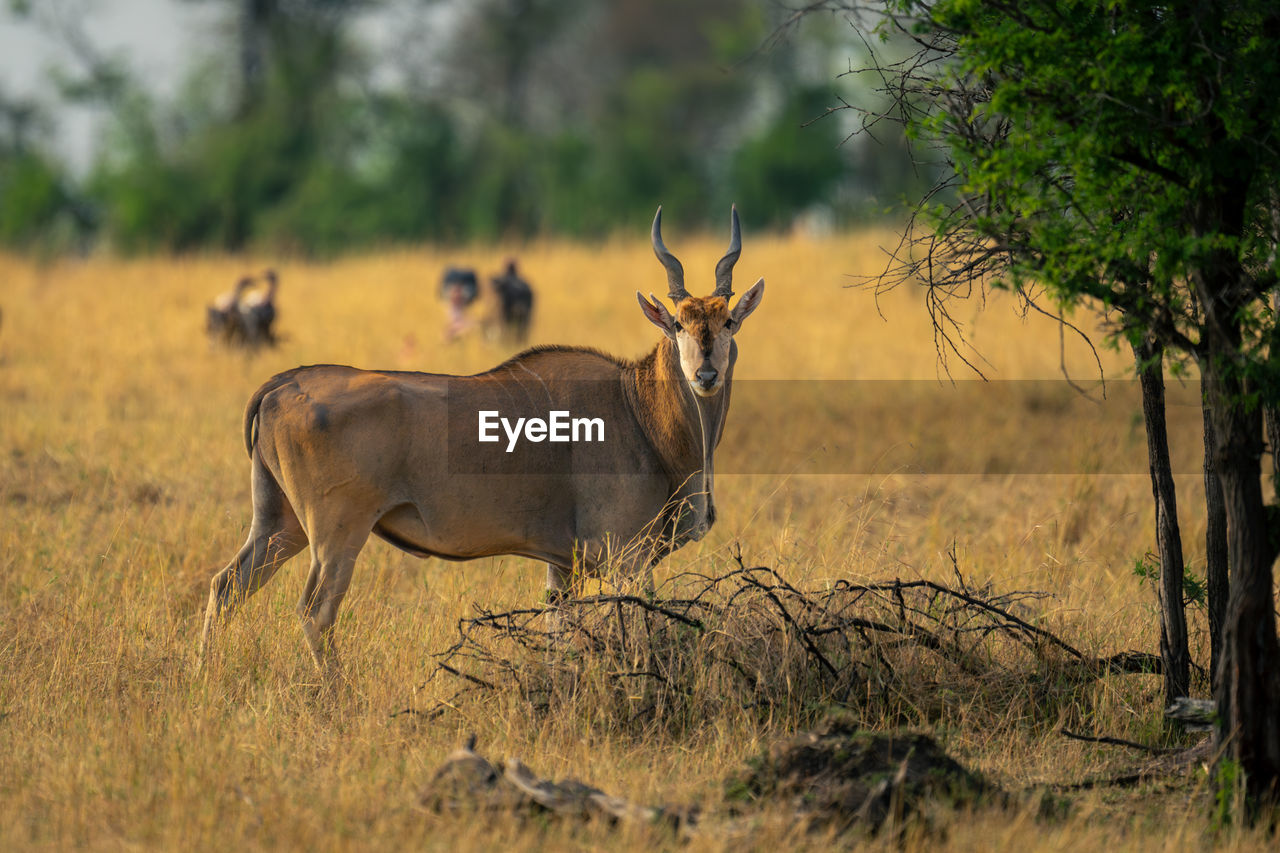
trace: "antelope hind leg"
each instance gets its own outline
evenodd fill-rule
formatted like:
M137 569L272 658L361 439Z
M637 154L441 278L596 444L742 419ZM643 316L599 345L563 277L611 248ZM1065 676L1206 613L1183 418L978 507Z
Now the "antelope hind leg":
M203 664L217 624L270 579L281 565L305 547L308 540L292 508L272 476L255 456L252 483L254 517L247 540L233 560L212 578L199 651L199 664Z

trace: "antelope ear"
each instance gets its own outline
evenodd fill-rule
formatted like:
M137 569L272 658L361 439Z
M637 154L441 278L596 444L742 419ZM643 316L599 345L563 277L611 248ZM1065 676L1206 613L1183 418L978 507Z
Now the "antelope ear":
M650 293L649 299L653 301L646 300L642 294L637 291L636 296L646 318L661 330L668 337L674 340L676 332L676 321L657 297Z
M735 334L744 321L760 304L764 288L764 279L760 278L739 300L730 313L730 317L733 323L733 330Z

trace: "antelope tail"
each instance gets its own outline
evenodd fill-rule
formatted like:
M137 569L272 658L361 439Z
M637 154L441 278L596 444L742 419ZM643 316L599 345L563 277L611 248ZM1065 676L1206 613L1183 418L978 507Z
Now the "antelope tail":
M243 432L246 451L251 459L258 440L258 417L260 408L263 401L268 394L290 381L297 372L304 368L296 368L275 376L263 383L252 396L247 404L244 417Z
M246 407L243 427L245 447L248 455L252 458L254 448L257 442L257 425L258 413L262 400L269 391L273 389L273 383L267 383L260 387L251 398Z

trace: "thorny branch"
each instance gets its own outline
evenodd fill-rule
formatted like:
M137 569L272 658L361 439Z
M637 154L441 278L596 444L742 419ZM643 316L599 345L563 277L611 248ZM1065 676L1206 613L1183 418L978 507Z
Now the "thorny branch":
M994 672L1018 680L1015 668L1050 670L1085 680L1107 673L1159 673L1160 657L1140 652L1128 652L1093 658L1036 623L1030 605L1049 596L1025 590L1003 593L971 587L957 570L955 586L924 579L858 583L839 580L820 589L799 590L769 566L747 567L738 555L736 568L716 577L694 572L673 576L653 597L621 593L589 596L551 605L494 612L483 608L458 621L458 640L439 654L429 680L438 677L464 681L461 693L515 692L540 711L580 697L586 689L619 704L620 720L669 719L711 714L709 703L725 703L768 712L784 707L850 704L867 695L901 695L919 682L919 653L933 657L932 671L950 670L970 679L988 679Z

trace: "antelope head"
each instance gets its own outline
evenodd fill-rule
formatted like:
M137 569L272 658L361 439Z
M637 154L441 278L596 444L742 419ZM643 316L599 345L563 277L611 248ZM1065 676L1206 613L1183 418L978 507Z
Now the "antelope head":
M693 391L700 397L713 397L724 384L730 362L734 336L745 320L760 303L764 287L764 278L759 279L739 300L733 308L728 307L732 295L732 271L741 251L740 227L735 205L731 210L731 236L729 248L715 267L716 287L708 297L694 297L685 289L683 268L680 262L664 245L661 235L661 206L657 210L652 228L652 241L655 254L666 270L670 289L668 295L675 308L674 316L653 293L647 300L637 291L637 297L645 316L676 344L681 371Z

